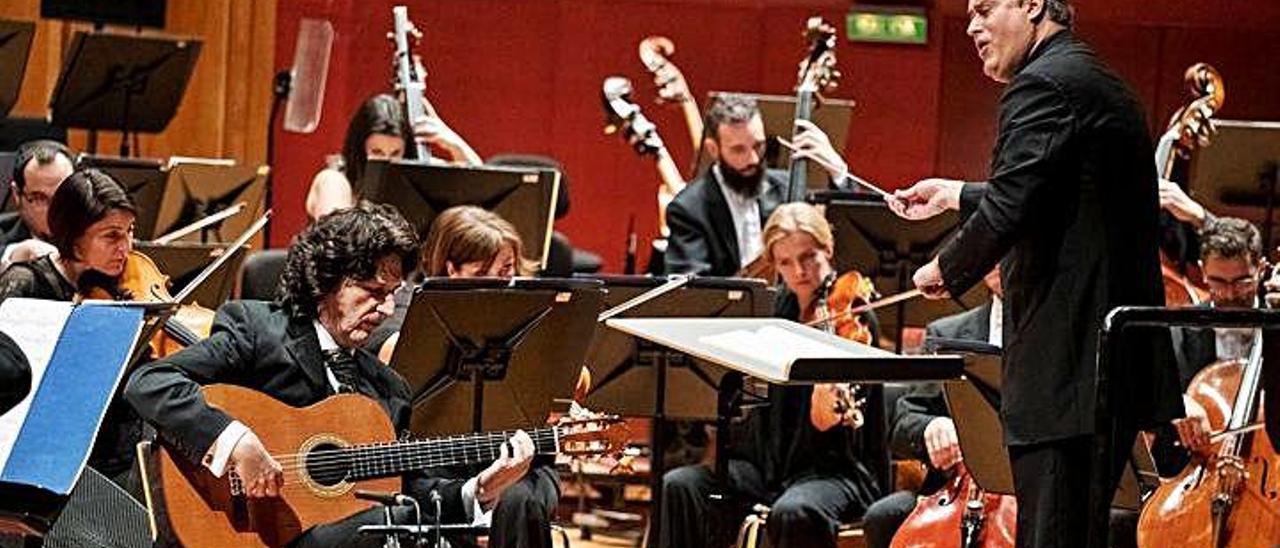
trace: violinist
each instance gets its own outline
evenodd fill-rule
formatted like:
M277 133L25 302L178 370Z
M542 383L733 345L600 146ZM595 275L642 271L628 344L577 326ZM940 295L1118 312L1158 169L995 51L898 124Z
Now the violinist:
M405 158L407 148L412 139L420 139L446 151L453 161L469 165L477 165L483 162L476 152L438 116L425 97L428 117L413 127L405 120L404 107L396 97L388 94L378 94L367 99L353 115L348 126L339 160L317 173L310 186L305 204L307 215L314 220L336 209L350 207L355 204L354 187L362 179L368 162L372 160L397 160Z
M917 459L929 465L929 472L919 495L926 495L940 487L945 473L963 460L954 423L950 417L940 386L932 383L918 383L898 399L890 430L890 445L896 456ZM1000 272L998 266L982 279L991 292L991 300L976 308L932 321L926 327L926 337L982 341L998 347L1001 343L1002 315ZM863 521L868 548L888 548L896 531L917 505L917 492L899 491L878 500L868 509Z
M61 143L50 140L35 140L23 144L17 149L9 191L17 207L18 214L12 225L5 228L0 236L0 244L3 248L0 258L0 264L6 265L34 259L52 252L54 248L49 242L50 231L47 216L50 199L62 181L74 171L74 159L71 150Z
M767 528L772 547L834 547L839 523L859 518L880 491L874 479L856 455L859 436L836 409L838 385L821 384L813 386L769 387L767 406L753 410L746 420L746 437L741 444L735 443L730 457L728 482L737 502L770 504ZM831 262L834 244L830 225L815 207L804 202L781 205L770 217L762 232L763 253L784 279L785 291L779 298L775 316L803 322L817 318L821 291L835 275ZM741 518L708 499L717 484L711 470L705 465L688 465L665 473L659 546L689 548L707 546Z
M1216 217L1200 231L1200 265L1210 292L1210 301L1200 306L1219 308L1251 308L1261 306L1258 294L1259 280L1263 273L1260 231L1251 223L1240 218ZM1206 366L1216 361L1247 358L1253 343L1253 328L1194 328L1174 327L1172 333L1182 389L1186 389L1195 375ZM1184 395L1183 400L1187 417L1173 421L1183 446L1194 452L1209 447L1210 426L1206 410L1193 399Z
M27 262L14 263L0 275L0 301L14 297L64 301L77 299L77 290L90 279L119 277L123 273L132 245L136 209L122 186L108 175L93 168L74 171L53 193L48 208L49 241L57 251ZM116 398L109 407L88 462L94 468L126 489L137 493L133 475L134 447L140 437L140 426L131 408Z

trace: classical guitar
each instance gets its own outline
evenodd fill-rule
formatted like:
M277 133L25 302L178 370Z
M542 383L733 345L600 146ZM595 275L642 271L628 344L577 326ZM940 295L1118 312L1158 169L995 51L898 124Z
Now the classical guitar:
M379 402L356 394L338 394L306 408L293 408L258 391L231 385L211 385L201 389L207 402L249 426L284 470L284 485L278 498L247 499L233 470L218 479L203 466L161 443L150 456L146 477L147 499L153 517L165 515L170 532L186 547L282 547L313 526L333 522L373 506L372 502L355 499L355 490L400 492L402 474L426 468L464 464L486 464L498 458L501 445L513 432L491 432L430 439L396 440L391 422ZM619 453L630 435L616 415L563 419L554 426L527 430L539 454L598 455Z

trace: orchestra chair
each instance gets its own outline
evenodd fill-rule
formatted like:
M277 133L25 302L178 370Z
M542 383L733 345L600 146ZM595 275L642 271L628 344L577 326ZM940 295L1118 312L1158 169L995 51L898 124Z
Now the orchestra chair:
M740 548L766 548L767 544L767 518L771 507L761 504L756 504L753 508L751 513L744 519L739 531L735 547ZM842 524L837 535L837 547L842 548L866 548L866 542L860 521Z
M285 264L287 248L257 250L249 253L242 264L239 287L238 298L269 301L274 299L278 283Z

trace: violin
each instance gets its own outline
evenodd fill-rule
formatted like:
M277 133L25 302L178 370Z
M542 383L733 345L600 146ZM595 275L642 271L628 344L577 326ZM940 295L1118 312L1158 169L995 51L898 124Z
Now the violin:
M1185 395L1204 407L1213 431L1222 433L1211 437L1213 443L1207 452L1192 455L1192 461L1176 477L1162 482L1144 504L1139 518L1137 540L1140 547L1174 546L1237 547L1272 546L1280 536L1280 482L1280 460L1265 431L1247 426L1263 420L1261 402L1262 336L1257 330L1248 360L1226 360L1212 364L1199 372L1189 385Z
M162 272L150 257L136 250L130 249L122 275L117 280L100 280L90 276L81 291L81 299L124 300L174 303L175 299L169 292L170 278ZM179 304L173 315L164 321L161 328L149 342L152 358L157 359L168 356L209 336L215 312L196 304Z
M845 339L868 345L872 343L873 333L859 314L849 314L850 310L873 301L878 295L871 280L855 270L837 276L833 273L827 276L819 289L815 317L808 325L818 327L829 333ZM865 397L861 386L853 383L834 383L835 389L832 410L841 422L857 429L864 424Z

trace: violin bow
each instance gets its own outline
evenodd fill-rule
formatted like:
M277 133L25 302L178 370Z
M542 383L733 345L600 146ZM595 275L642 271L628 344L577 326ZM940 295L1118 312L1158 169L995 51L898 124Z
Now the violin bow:
M272 210L268 210L235 240L222 249L221 253L182 289L174 298L174 302L183 303L192 295L198 287L214 273L229 261L252 237L264 227L272 214Z
M161 244L168 244L182 237L231 217L240 213L247 205L245 202L240 202L232 206L166 234L152 240L152 243Z
M923 295L923 291L918 288L909 290L865 304L853 307L827 318L818 319L805 323L806 326L813 327L828 322L834 321L905 301Z
M893 195L880 187L854 174L850 170L845 170L842 175L843 178L848 178L857 184L874 192L885 198L889 198ZM831 172L838 168L827 161L815 157L808 158ZM786 139L781 137L777 137L778 142L794 153L800 151L795 145Z

